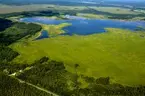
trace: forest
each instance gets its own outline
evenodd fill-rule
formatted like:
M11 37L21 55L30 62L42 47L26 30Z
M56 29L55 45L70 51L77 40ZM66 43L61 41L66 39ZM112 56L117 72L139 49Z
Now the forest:
M44 11L22 12L18 13L13 13L0 15L2 17L5 19L0 18L0 87L0 96L56 96L54 95L63 96L145 96L145 86L140 85L138 86L132 86L124 85L117 83L111 82L111 78L110 76L102 77L98 77L86 76L82 74L78 71L78 69L83 67L79 65L81 64L76 64L72 65L73 67L73 72L71 72L66 68L65 63L61 61L53 60L50 58L46 56L44 56L30 64L24 62L21 64L12 61L21 54L11 48L10 45L16 42L19 42L19 40L25 37L30 37L34 35L42 30L42 28L39 24L30 23L14 22L10 20L6 19L8 17L17 16L21 15L25 17L38 16L59 16L60 14L65 15L69 14L70 15L77 15L78 12L89 13L96 13L100 15L104 14L109 16L110 19L128 19L133 18L138 16L144 18L145 14L131 14L133 15L125 14L116 14L106 12L98 11L91 9L87 9L89 10L73 11L61 10L60 12L56 10L54 11L50 10ZM137 29L140 30L142 29Z
M108 96L112 95L135 96L144 96L145 94L145 86L140 86L134 87L124 86L120 84L110 82L110 77L102 77L98 78L90 77L79 74L78 75L77 69L80 67L79 64L74 64L74 67L75 73L71 73L67 71L63 62L59 62L54 60L49 60L49 58L48 57L44 57L39 60L35 61L34 63L30 65L26 64L18 65L20 64L10 64L4 63L0 65L0 69L4 71L0 71L0 85L1 85L0 89L0 93L4 96L35 96L36 94L40 96L54 96L39 90L37 90L31 86L28 85L27 82L36 85L41 88L45 88L45 89L50 91L56 93L61 96ZM13 72L17 72L20 70L26 70L25 71L21 73L17 73L16 78L15 76L13 77L9 75L13 73ZM20 83L19 79L25 81L24 83ZM87 85L86 87L81 86L84 84L88 84ZM31 69L27 70L24 69L31 67Z
M19 55L20 54L14 51L10 48L7 46L12 43L13 43L22 38L28 35L30 36L33 35L37 32L41 30L41 26L39 25L34 24L30 23L29 24L23 23L13 22L9 20L5 19L0 19L1 22L0 23L1 26L0 27L1 32L0 33L0 62L5 62L13 60L15 57Z
M12 21L5 19L0 18L0 31L3 31L7 28L13 25Z
M0 44L3 45L8 45L14 42L15 42L20 39L28 35L33 35L37 32L41 31L41 27L42 26L31 23L27 24L23 23L18 23L17 21L14 25L8 28L2 32L0 34Z
M53 96L50 94L48 94L39 90L37 90L37 89L30 86L24 83L19 83L17 80L17 79L10 77L2 72L0 72L0 87L1 85L0 90L0 95L3 96Z
M19 55L20 54L14 51L10 48L7 46L10 44L17 41L18 40L26 36L27 35L32 35L41 30L41 27L35 24L31 24L19 23L13 23L12 21L5 19L0 19L0 32L0 67L0 96L37 96L35 95L44 96L53 96L50 94L48 94L39 90L36 90L36 88L34 88L24 83L22 83L18 82L18 80L9 76L8 74L11 74L15 72L23 69L29 66L28 64L23 64L23 65L12 63L9 62L15 58L15 57ZM41 60L40 60L41 62L43 61ZM19 34L16 34L17 33Z

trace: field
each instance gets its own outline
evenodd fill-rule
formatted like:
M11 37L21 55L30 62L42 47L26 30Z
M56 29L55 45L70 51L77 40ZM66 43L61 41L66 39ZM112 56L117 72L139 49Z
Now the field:
M6 5L0 4L0 14L3 14L17 12L21 12L25 11L23 12L30 11L38 11L42 10L40 11L47 10L68 10L66 11L71 10L77 10L75 11L80 10L88 9L84 6L80 7L82 6L61 6L57 5L45 4L37 4L23 5L19 6L11 5Z
M90 7L99 11L112 13L117 14L139 14L141 12L135 12L130 10L132 9L118 7Z
M134 10L130 8L115 7L111 7L93 6L77 6L79 5L73 6L56 5L46 4L37 4L23 5L19 6L11 5L4 5L0 4L0 17L7 17L8 19L15 20L17 18L21 17L38 16L43 16L48 17L53 16L55 19L57 16L57 19L63 19L64 15L73 15L77 16L86 17L92 19L96 18L99 19L115 19L132 20L144 20L145 18L144 9L141 11Z
M48 9L57 10L68 10L66 11L70 10L74 10L78 11L79 10L83 10L87 9L87 6L61 6L57 5L45 4L37 4L23 5L19 6L11 5L6 5L0 4L0 14L9 13L15 12L30 11L46 10ZM124 14L136 14L140 12L134 12L129 9L125 8L115 7L100 7L92 6L91 8L95 9L99 11L107 12L111 13Z
M46 4L40 5L40 4L26 5L17 6L13 5L4 5L0 4L0 14L3 14L17 12L30 11L36 11L49 9L47 8L53 6L51 5L44 5Z
M105 33L96 34L85 36L80 36L76 35L72 36L59 36L52 38L44 39L35 41L30 39L25 40L25 39L21 40L18 42L11 45L10 46L11 48L20 53L20 56L19 56L13 60L13 62L22 63L26 62L30 64L36 60L40 59L41 57L46 56L50 57L50 59L60 61L64 61L65 65L69 71L74 72L73 68L74 64L78 64L80 65L79 69L79 73L88 76L92 76L97 78L100 77L104 77L108 76L110 77L112 82L118 83L126 85L141 85L139 84L145 85L145 58L145 51L143 51L145 48L145 40L144 36L145 36L144 32L131 32L127 30L115 29L105 29L109 31ZM27 46L25 43L27 40Z
M88 18L101 19L106 19L107 17L108 16L102 15L92 14L82 13L78 13L77 16Z

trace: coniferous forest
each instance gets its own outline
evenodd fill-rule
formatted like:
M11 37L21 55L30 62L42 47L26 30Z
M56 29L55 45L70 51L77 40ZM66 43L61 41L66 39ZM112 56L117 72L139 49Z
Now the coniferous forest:
M23 5L22 12L16 12L0 13L0 96L145 96L144 73L145 71L143 70L145 62L144 57L145 30L144 25L145 15L145 11L144 7L139 7L141 6L128 3L125 5L119 5L115 2L112 4L104 2L94 3L94 0L89 1L84 0L80 3L69 2L64 1L59 4L55 3L57 5L50 5L44 4L42 8L37 1L35 6L34 5L29 2L14 2L4 1L0 0L0 8L18 8ZM88 30L90 31L94 30L85 28L85 24L90 27L94 27L100 29L102 25L105 26L103 32L90 33L82 33ZM36 10L23 10L23 8L28 7L27 9L36 6ZM82 32L71 33L68 28L74 31L78 31L82 27ZM109 22L109 29L106 24L102 24L106 21ZM80 24L84 24L83 26L72 26L79 23ZM89 25L90 22L95 24L93 25ZM13 7L8 7L12 5L15 4ZM135 24L141 25L136 27ZM117 22L115 26L113 22ZM118 29L117 24L120 25ZM69 3L72 6L68 6ZM97 21L99 23L93 23ZM43 38L38 39L39 37ZM26 21L22 20L26 19ZM101 69L101 73L99 73Z

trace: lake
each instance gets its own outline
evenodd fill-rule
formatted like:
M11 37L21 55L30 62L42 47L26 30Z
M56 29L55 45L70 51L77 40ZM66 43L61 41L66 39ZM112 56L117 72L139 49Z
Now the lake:
M35 39L37 40L47 38L49 38L48 32L45 30L44 29L41 33L41 35L37 38Z
M50 18L40 17L35 17L21 18L20 21L23 22L39 23L46 24L52 24L57 25L63 23L70 23L73 25L69 26L66 27L62 29L65 30L66 33L64 34L70 35L74 34L83 35L87 35L97 33L105 32L105 28L117 28L126 29L134 31L135 30L139 27L145 27L145 22L143 21L125 21L117 20L97 19L89 19L78 17L74 17L73 15L71 20L71 16L65 16L70 19L63 20L49 19Z

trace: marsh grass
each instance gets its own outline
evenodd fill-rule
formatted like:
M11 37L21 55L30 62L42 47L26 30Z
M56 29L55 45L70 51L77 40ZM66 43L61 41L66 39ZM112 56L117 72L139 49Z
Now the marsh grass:
M38 59L39 59L44 56L48 56L49 57L53 60L61 61L65 63L65 65L70 72L74 72L73 68L74 64L79 64L80 66L78 69L78 74L80 73L86 75L86 76L101 77L105 77L109 76L111 78L112 82L129 85L141 85L139 84L145 85L145 53L144 48L145 50L145 37L144 39L145 33L143 32L132 32L128 30L117 29L113 29L109 28L106 33L95 34L91 35L81 36L76 35L72 36L58 36L53 38L45 39L34 41L29 40L29 45L25 46L24 46L23 42L19 42L11 45L10 47L14 49L15 51L19 52L20 56L19 56L12 61L21 63L26 62L31 63Z

